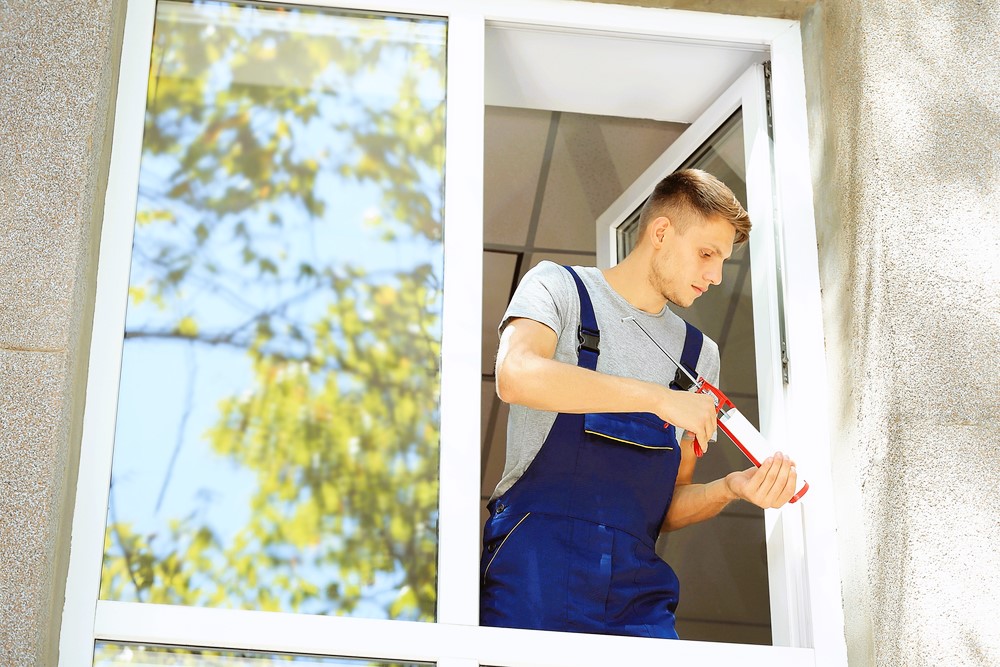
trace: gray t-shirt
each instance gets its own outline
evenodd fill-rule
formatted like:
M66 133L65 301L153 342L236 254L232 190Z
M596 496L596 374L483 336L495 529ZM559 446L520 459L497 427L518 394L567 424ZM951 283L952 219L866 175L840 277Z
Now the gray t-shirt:
M600 269L593 267L573 267L585 285L592 301L601 337L597 371L611 375L634 378L667 386L674 377L677 368L633 322L621 319L633 316L654 339L676 359L680 360L686 331L685 322L666 307L658 314L649 314L631 305L607 283ZM546 325L557 333L558 339L554 359L577 365L577 328L580 322L579 296L573 279L564 267L544 260L527 273L519 285L505 313L499 328L500 333L512 318L528 318ZM493 495L494 499L510 488L525 471L540 449L558 413L536 410L512 404L508 421L506 462L503 475ZM720 364L718 345L706 336L696 369L709 383L717 386Z

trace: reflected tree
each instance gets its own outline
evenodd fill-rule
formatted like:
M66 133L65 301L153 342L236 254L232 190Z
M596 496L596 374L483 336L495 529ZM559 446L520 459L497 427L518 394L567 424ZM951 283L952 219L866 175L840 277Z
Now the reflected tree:
M381 18L333 17L294 10L205 3L187 7L162 2L154 37L125 345L156 341L202 349L229 348L244 354L253 380L239 392L219 399L216 420L201 436L202 446L254 476L250 520L225 541L197 509L169 518L155 531L143 531L116 516L114 487L106 537L102 599L351 615L379 584L392 590L383 612L393 618L433 619L435 611L442 203L444 124L443 25ZM349 244L364 231L356 251L326 252L334 246ZM194 11L210 20L182 21L170 13ZM312 26L312 35L276 26ZM380 256L405 258L379 264Z

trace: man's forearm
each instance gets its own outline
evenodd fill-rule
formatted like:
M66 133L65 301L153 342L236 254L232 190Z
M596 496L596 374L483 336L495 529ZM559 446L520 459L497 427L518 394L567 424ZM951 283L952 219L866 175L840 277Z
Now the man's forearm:
M499 396L503 401L545 411L571 413L644 411L656 412L665 388L639 380L608 375L551 359L526 355L506 358L505 366L497 369Z
M500 398L506 402L544 411L570 413L611 412L652 412L666 422L693 433L703 443L716 429L716 413L714 401L709 396L671 390L655 383L604 374L553 359L557 342L555 331L533 320L515 319L508 324L501 338L496 367L497 391Z
M661 529L664 533L675 530L716 517L729 503L738 498L729 487L725 479L719 479L707 484L682 484L675 487L673 498Z

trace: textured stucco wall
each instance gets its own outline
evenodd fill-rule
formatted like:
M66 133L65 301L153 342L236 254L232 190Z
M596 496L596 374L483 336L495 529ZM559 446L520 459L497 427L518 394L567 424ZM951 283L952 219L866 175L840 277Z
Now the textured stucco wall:
M995 427L1000 401L1000 63L996 42L1000 29L1000 4L991 0L837 0L812 9L804 21L814 181L834 433L836 495L849 659L851 666L1000 665L1000 491L1000 454Z
M86 370L82 362L89 344L97 241L101 224L113 97L124 3L107 0L0 0L0 307L0 666L54 665L68 554L68 540Z

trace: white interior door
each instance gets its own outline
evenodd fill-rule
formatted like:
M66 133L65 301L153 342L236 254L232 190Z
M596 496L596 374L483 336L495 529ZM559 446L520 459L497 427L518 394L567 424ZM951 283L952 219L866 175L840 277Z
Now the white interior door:
M748 210L753 224L748 247L738 248L727 263L722 283L691 307L677 312L719 343L722 357L722 388L780 451L785 441L783 410L782 337L778 252L775 234L771 152L767 115L764 65L753 65L704 112L597 220L598 262L602 267L615 265L634 245L639 209L661 177L681 168L696 167L709 171L727 183ZM776 528L780 512L767 511L751 530L765 532L767 548L767 564L735 554L727 555L721 539L713 540L723 553L715 554L721 568L727 568L733 579L752 589L748 582L768 580L772 638L775 645L790 645L798 632L792 625L795 601L788 593L785 542ZM716 478L731 470L748 466L745 458L721 435L724 442L699 463L698 481ZM684 569L684 553L713 551L714 544L693 544L700 539L682 531L659 547L667 560ZM742 503L730 507L711 530L733 533L744 530L755 511ZM718 595L719 591L706 589L705 596Z

